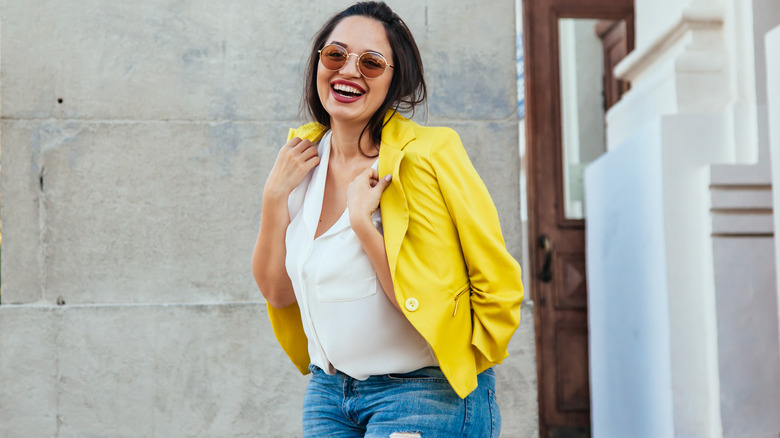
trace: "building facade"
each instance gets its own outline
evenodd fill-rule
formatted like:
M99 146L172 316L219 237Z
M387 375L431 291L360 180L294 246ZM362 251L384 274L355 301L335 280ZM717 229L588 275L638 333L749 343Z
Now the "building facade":
M0 2L1 141L2 299L0 313L0 437L59 436L300 436L300 405L307 379L299 375L276 343L248 263L258 226L261 188L288 128L299 123L300 68L314 30L328 15L351 3L234 1L227 5L203 1L119 3L73 1ZM775 0L635 0L635 49L615 70L632 88L606 115L606 153L584 170L584 208L586 219L592 436L600 437L776 437L780 431L780 303L776 279L780 257L774 234L780 223L772 208L780 202L780 161L780 3ZM508 248L520 260L525 243L521 230L515 54L516 6L511 0L491 3L395 0L388 2L408 23L420 44L427 70L430 104L417 119L431 125L449 125L458 131L497 204ZM498 370L504 437L539 436L533 301L528 300L507 360Z
M777 243L773 233L779 223L772 210L780 198L772 193L780 174L780 166L770 164L780 156L780 69L780 3L772 0L635 0L636 49L616 67L616 75L631 82L631 89L607 115L607 152L586 170L586 178L592 426L594 437L773 437L780 433L780 346L778 335Z

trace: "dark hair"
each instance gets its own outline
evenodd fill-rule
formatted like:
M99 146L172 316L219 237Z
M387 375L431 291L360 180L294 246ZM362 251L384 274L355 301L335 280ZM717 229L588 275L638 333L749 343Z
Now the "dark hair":
M318 50L324 46L327 38L338 24L345 18L353 16L363 16L377 20L383 25L388 40L393 52L393 77L386 97L361 133L360 140L367 129L373 143L379 145L381 141L381 132L384 125L384 115L390 110L414 113L415 107L425 101L427 93L423 73L423 64L418 48L410 31L402 19L383 2L359 2L330 18L314 37L312 48L305 72L304 81L305 82L302 105L314 121L330 128L330 116L322 105L317 88L317 72L319 60Z

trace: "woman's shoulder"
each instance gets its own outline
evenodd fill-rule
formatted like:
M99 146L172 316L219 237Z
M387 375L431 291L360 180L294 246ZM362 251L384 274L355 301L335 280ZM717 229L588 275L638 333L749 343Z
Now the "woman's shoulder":
M395 139L400 140L406 139L410 140L405 147L419 151L425 150L429 151L433 148L443 145L452 144L461 145L460 138L455 130L446 126L431 126L423 125L399 115L394 115L392 122L388 126L391 136L391 141Z
M427 126L419 125L415 131L416 137L422 140L426 140L435 143L445 142L455 140L459 141L459 137L457 133L453 128L445 126Z

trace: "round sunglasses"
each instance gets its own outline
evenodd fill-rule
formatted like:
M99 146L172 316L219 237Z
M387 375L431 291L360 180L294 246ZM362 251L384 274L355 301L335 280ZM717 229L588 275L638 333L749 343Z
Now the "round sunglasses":
M329 44L318 51L322 63L325 68L332 71L339 71L347 62L351 54L357 56L357 64L359 72L366 78L376 78L383 74L387 66L394 69L379 52L367 51L361 54L349 53L347 49L337 44Z

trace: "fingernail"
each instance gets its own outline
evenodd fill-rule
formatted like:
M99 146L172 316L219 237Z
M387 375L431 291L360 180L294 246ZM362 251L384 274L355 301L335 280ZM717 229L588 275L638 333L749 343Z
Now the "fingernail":
M389 174L384 177L385 181L389 181L388 182L392 179L392 175L390 174Z

